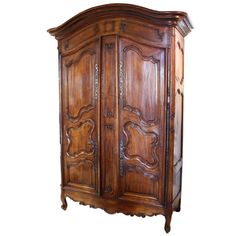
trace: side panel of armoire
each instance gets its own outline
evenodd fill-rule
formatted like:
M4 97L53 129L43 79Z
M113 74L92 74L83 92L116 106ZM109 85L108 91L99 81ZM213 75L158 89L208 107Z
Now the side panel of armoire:
M175 29L174 38L174 70L173 83L174 89L173 87L174 111L171 117L173 119L174 129L174 134L173 141L174 139L173 160L173 203L172 205L174 210L179 211L180 209L181 194L182 176L182 172L183 150L183 113L184 91L184 40L183 36L179 32L179 31Z

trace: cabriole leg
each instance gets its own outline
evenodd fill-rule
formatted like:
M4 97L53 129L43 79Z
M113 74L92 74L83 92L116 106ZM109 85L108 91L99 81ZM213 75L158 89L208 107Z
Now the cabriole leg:
M67 209L67 205L66 196L62 190L61 195L61 200L62 204L61 207L64 211L65 210Z
M165 215L165 221L166 219L165 224L165 228L164 226L166 233L169 233L171 229L170 224L171 222L172 212L168 213Z

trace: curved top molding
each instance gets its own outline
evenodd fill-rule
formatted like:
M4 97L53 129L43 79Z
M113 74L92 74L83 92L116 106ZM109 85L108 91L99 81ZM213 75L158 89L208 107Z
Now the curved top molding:
M88 25L88 24L95 23L99 20L104 19L118 17L132 17L146 22L158 25L163 25L176 27L184 37L190 32L193 27L187 13L179 11L157 11L153 10L143 7L135 5L127 4L107 4L105 5L97 6L86 10L76 15L64 23L57 27L49 29L48 32L53 36L59 39L63 38L75 32L75 31Z

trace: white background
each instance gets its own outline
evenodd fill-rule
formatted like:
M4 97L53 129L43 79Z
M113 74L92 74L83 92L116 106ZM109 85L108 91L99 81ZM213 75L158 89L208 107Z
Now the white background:
M142 218L125 216L121 214L110 215L98 209L96 210L85 207L68 200L68 208L65 213L60 207L60 187L58 97L57 41L45 31L49 28L57 26L79 12L93 6L117 1L92 1L64 0L53 1L7 0L0 3L0 158L0 235L6 236L11 235L37 236L48 235L136 235L164 235L164 220L163 216ZM185 39L185 118L184 141L184 165L182 207L181 213L173 213L171 235L228 235L236 235L235 222L235 176L236 119L235 108L236 53L235 12L234 1L205 1L171 0L139 1L123 1L123 2L141 5L158 10L179 10L188 12L195 28Z

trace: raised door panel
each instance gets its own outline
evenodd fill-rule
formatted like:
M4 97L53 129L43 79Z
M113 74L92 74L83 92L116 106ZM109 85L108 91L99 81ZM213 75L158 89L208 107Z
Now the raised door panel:
M62 144L63 148L62 150L63 182L63 186L75 188L80 191L91 192L99 192L98 164L99 144L98 145L99 127L99 88L99 78L98 73L99 67L98 63L99 53L99 41L95 41L88 44L83 48L71 55L65 56L62 59L62 79L61 83L62 107L61 111L62 123L62 135L63 133Z
M139 44L130 40L121 38L119 41L120 59L119 75L120 103L120 156L121 194L120 198L132 201L144 202L162 205L164 200L164 183L165 149L164 145L165 141L165 104L166 72L165 63L166 57L165 49L151 47L146 45Z

